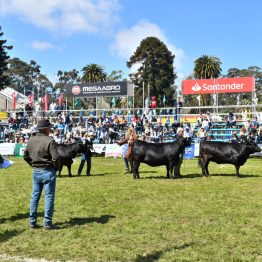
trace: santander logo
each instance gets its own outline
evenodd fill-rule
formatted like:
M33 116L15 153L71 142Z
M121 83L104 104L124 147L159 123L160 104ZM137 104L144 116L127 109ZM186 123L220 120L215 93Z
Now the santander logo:
M81 90L79 86L75 85L77 86L73 86L72 88L72 92L75 96L76 95L80 94Z
M192 85L192 90L197 92L198 91L202 89L200 85L197 83L193 86Z

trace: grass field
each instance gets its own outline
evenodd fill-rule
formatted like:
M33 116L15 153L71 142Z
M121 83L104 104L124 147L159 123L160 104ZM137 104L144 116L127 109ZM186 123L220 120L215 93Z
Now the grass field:
M31 168L21 159L10 158L16 162L10 169L0 170L0 207L0 261L13 261L15 257L67 261L192 261L262 261L262 159L250 159L240 170L241 178L235 177L235 168L230 165L222 165L210 164L210 178L202 178L196 160L186 160L182 166L183 179L173 180L164 179L166 172L164 167L153 168L145 165L141 165L141 180L135 180L129 175L123 175L124 166L122 159L104 158L93 158L92 177L67 177L67 170L63 169L63 176L57 180L57 185L54 222L62 228L60 230L46 231L42 228L34 230L28 228L28 210L31 191ZM43 196L39 209L39 221L42 225L43 213ZM73 166L73 174L75 174L79 163L79 158Z

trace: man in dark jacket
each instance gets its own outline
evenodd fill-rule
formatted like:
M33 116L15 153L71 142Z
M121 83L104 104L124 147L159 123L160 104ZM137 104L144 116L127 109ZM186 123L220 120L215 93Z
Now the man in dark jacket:
M24 159L33 169L33 184L31 201L30 206L30 227L34 229L38 228L37 221L37 209L43 188L45 192L45 201L44 224L44 228L48 230L57 228L52 223L53 214L55 194L56 182L56 172L58 161L58 154L56 148L56 144L53 138L49 137L50 130L53 126L48 119L44 119L39 121L37 126L38 132L36 135L31 137L28 142L27 146L24 152Z
M91 150L93 150L93 141L95 137L95 134L93 132L89 132L88 134L88 138L84 141L85 149L85 151L82 155L82 157L78 171L78 175L80 176L86 160L87 163L87 167L86 176L90 176L91 168L91 160L92 154Z

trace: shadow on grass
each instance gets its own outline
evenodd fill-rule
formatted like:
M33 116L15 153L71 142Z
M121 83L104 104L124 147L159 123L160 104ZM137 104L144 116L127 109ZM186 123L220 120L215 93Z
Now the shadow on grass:
M220 176L229 177L233 176L231 177L241 178L249 178L262 177L258 175L241 174L240 175L239 177L235 174L231 173L233 174L210 174L211 178L213 176Z
M145 177L141 176L141 172L140 175L140 179L143 179L141 180L146 179L158 179L156 180L163 179L167 179L167 177L165 176L149 176Z
M182 179L185 178L202 178L203 177L202 174L185 174L187 175L182 175Z
M65 175L57 176L58 179L63 179L67 178L70 179L74 178L87 177L85 174L83 174L79 176L77 175L72 175L71 177L67 175ZM102 176L114 174L115 173L101 173L97 174L91 174L90 177Z
M22 233L24 231L11 230L9 230L3 233L0 233L0 243L2 243L8 241L9 239L14 237Z
M71 227L72 226L79 225L83 225L93 223L106 224L111 219L116 217L112 215L103 215L99 217L90 217L86 218L82 217L81 218L75 217L77 218L72 218L68 221L64 222L56 223L57 225L61 226L61 228Z
M198 178L203 176L200 174L188 174L186 175L182 175L181 177L175 178L170 178L170 180L185 179L194 178ZM148 176L146 177L141 177L141 179L169 179L165 176Z
M29 219L29 214L28 212L26 213L19 213L8 218L0 218L0 224L7 222L14 222L19 220L28 219ZM39 216L43 216L43 212L39 213L36 214Z
M133 261L136 262L151 262L159 260L164 254L172 251L173 250L182 250L191 246L193 244L191 243L184 243L183 245L179 246L175 246L171 248L167 248L161 251L156 251L152 253L142 256L141 255L137 256L137 258Z

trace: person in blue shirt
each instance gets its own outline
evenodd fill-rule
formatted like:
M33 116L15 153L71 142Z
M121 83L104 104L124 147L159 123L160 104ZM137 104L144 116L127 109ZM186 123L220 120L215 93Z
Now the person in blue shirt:
M78 176L80 176L84 166L86 160L87 164L86 176L91 176L91 167L92 163L91 160L92 154L91 150L93 150L93 141L95 138L95 134L93 132L89 132L88 135L87 139L85 139L84 143L85 147L85 151L82 155L82 156L79 168L78 169Z

